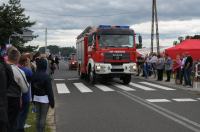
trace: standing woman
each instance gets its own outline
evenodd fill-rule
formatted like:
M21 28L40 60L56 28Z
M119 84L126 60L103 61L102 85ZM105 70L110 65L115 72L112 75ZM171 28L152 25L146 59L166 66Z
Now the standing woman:
M165 54L165 70L167 75L167 79L166 82L170 82L171 75L173 64L171 57L170 58L168 54Z
M164 60L162 56L160 54L156 57L158 57L158 59L156 64L158 77L157 79L158 81L162 81L163 79L164 63Z
M37 121L36 119L37 132L44 132L45 128L46 118L49 107L54 108L54 103L55 105L54 98L51 81L50 76L46 73L47 67L47 61L44 59L40 59L36 62L37 68L37 69L32 78L32 90L33 100L35 104L36 108L36 115Z
M23 94L22 95L22 107L20 113L18 117L17 124L17 128L18 132L25 132L24 128L28 114L29 110L30 102L31 98L30 95L31 97L30 91L30 87L29 85L28 92ZM23 72L24 70L24 72L26 76L26 78L29 84L31 83L32 75L33 74L31 69L30 66L30 62L29 58L25 55L22 55L20 58L19 63L19 67Z
M180 84L181 74L181 67L182 63L180 57L180 55L177 55L176 58L175 63L173 69L173 70L176 74L176 77L175 82L176 84Z

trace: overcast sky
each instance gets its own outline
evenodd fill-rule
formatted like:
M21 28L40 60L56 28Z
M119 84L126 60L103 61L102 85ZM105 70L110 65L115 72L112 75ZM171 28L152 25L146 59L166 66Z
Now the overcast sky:
M45 28L48 28L48 45L69 46L75 46L76 36L81 33L83 29L90 25L94 25L94 26L102 24L121 25L128 25L132 28L138 33L143 34L143 42L145 47L150 47L151 20L151 14L152 0L70 0L21 0L22 6L26 9L25 13L31 17L31 20L35 21L38 23L31 29L40 37L27 44L44 46L44 40ZM199 6L200 4L200 0L157 0L158 13L159 21L160 43L161 46L168 46L172 45L174 40L175 40L180 36L200 34L200 10ZM7 2L7 0L2 0L0 1Z

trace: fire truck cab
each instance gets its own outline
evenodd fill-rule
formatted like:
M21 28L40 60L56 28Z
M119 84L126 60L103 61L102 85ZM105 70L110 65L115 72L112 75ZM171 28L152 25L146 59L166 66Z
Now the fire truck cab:
M128 84L131 80L131 75L136 72L137 68L136 63L136 50L135 35L134 30L130 29L129 26L115 26L105 25L101 25L97 27L87 27L77 38L76 47L77 45L78 72L81 78L87 78L90 83L95 83L96 79L98 78L107 80L108 79L116 77L120 78L124 84Z

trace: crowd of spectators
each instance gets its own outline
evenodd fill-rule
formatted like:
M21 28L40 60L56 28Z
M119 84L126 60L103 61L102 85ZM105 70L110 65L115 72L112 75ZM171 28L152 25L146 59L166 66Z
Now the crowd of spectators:
M10 47L6 52L4 47L0 46L0 87L1 85L0 92L0 132L25 132L24 127L26 123L31 103L35 109L36 115L36 128L37 132L44 132L46 119L47 114L49 107L54 108L54 103L55 105L54 99L51 81L50 71L48 70L51 65L49 62L52 62L45 56L47 55L42 55L38 52L34 54L30 53L20 53L16 47Z
M167 79L165 81L169 83L173 73L175 76L175 83L181 85L183 85L187 87L192 87L191 75L194 65L193 58L187 52L181 55L177 55L175 60L174 60L167 54L158 54L154 53L144 56L146 57L138 56L137 59L137 63L138 71L137 76L141 76L140 75L146 78L147 80L150 76L151 77L157 78L157 81L163 81L163 76L166 76Z

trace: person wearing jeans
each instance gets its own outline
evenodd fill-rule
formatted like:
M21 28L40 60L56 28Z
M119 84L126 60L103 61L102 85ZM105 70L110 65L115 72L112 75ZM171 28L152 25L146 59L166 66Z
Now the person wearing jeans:
M184 70L184 76L185 84L187 87L191 87L192 86L191 79L191 74L192 68L188 68Z
M171 75L173 63L172 60L168 55L167 53L165 56L165 70L167 75L167 79L166 82L170 82Z
M49 76L46 72L47 68L47 63L45 59L40 59L36 62L37 68L37 69L35 73L33 74L32 81L31 80L33 102L34 102L36 109L36 126L37 132L44 132L45 129L46 119L49 107L54 108L54 103L55 105L54 98L51 81L50 74Z
M189 55L187 55L187 57L185 61L184 70L184 78L185 84L187 87L191 87L192 86L191 79L191 75L193 63L193 60L191 56Z
M30 88L29 86L28 91L29 92L22 94L22 107L20 113L18 117L17 124L17 131L20 132L25 132L24 128L28 114L29 110L30 102L31 99L30 94L31 96L30 92ZM23 54L20 58L19 63L20 66L19 66L22 71L24 71L25 74L27 79L28 83L31 83L32 73L30 66L29 68L30 62L30 61L28 57L24 55Z
M36 124L36 128L38 131L36 132L44 132L46 120L47 115L49 107L49 104L45 103L36 102L35 104L36 110L36 120L37 120Z

